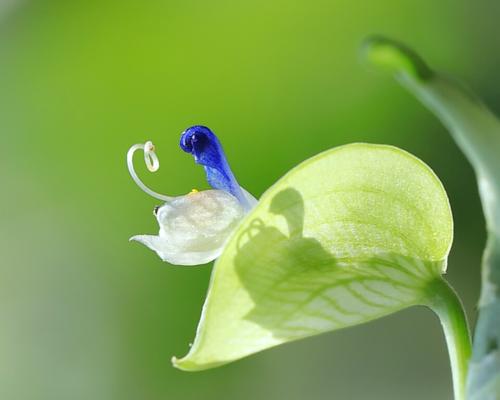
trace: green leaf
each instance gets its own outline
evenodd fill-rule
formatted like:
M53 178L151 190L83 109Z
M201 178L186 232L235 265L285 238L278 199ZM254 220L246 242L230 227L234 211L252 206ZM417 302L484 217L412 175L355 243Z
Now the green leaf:
M174 366L186 370L199 370L218 366L282 343L366 322L413 305L427 303L427 289L445 270L447 257L452 241L452 218L447 196L438 178L423 162L406 152L391 146L367 144L351 144L327 151L300 164L281 179L265 193L259 203L234 233L214 267L209 290L194 343L188 355L181 359L173 359Z
M393 73L408 75L415 79L426 80L432 77L433 73L423 60L413 50L402 43L379 36L373 36L363 44L361 51L364 58L381 68Z
M474 168L476 173L487 227L488 237L483 259L481 296L479 304L479 316L475 331L473 353L470 363L467 387L469 400L498 399L500 383L500 212L500 120L468 89L456 81L438 72L431 71L427 66L429 73L422 75L411 73L426 64L417 54L404 45L389 39L376 37L368 39L363 47L363 53L368 61L379 68L393 72L396 79L436 115L449 130L451 134ZM398 54L399 58L385 56L389 53Z

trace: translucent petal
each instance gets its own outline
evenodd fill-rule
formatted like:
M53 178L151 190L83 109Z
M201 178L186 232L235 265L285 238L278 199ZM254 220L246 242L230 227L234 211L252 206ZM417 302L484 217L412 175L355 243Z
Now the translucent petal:
M149 235L136 235L129 240L139 242L145 245L157 253L162 260L171 264L188 266L193 265L199 265L207 263L217 258L222 253L222 246L220 246L211 251L183 251L171 244L161 236Z
M209 190L200 192L194 192L187 195L178 197L159 208L157 212L157 219L160 227L159 236L145 235L140 235L130 238L144 244L156 252L163 260L173 264L182 265L194 265L206 263L211 261L219 256L228 237L238 224L245 214L244 210L239 201L229 193L219 190Z

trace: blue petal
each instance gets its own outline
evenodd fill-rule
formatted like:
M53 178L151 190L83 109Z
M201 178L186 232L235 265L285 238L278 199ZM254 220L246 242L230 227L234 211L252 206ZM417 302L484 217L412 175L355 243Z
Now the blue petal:
M181 136L180 142L180 146L182 150L193 155L196 163L204 166L207 180L212 188L226 191L236 197L243 206L248 207L248 201L233 174L226 159L223 149L216 135L208 128L204 126L192 126L184 131Z

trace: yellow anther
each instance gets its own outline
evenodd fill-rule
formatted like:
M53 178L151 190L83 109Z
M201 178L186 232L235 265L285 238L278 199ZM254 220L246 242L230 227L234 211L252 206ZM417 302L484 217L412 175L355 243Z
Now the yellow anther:
M187 195L192 195L197 193L200 192L196 189L192 189L190 193Z

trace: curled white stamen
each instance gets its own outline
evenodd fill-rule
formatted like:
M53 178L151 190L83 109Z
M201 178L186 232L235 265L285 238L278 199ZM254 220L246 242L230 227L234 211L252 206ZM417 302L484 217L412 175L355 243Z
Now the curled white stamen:
M131 147L128 151L127 156L127 166L130 174L132 178L139 187L145 192L151 196L164 201L169 201L173 199L173 197L164 195L156 192L147 187L140 179L136 173L133 166L133 157L134 153L138 150L143 150L145 163L149 171L154 172L159 169L159 160L157 156L154 152L155 148L152 142L150 140L144 144L136 144Z

